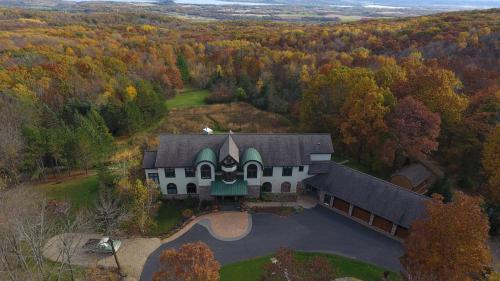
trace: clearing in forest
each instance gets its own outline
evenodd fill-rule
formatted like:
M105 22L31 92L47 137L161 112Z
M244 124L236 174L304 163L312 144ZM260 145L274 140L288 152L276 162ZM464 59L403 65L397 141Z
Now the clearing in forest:
M203 89L187 88L177 94L173 98L166 100L166 105L169 110L175 108L182 108L196 106L205 105L206 103L205 99L210 95L210 91Z
M202 128L206 126L212 128L216 132L227 132L230 130L234 132L258 133L281 133L290 132L292 127L292 123L281 115L260 110L249 104L241 102L236 103L216 104L198 107L182 108L177 108L170 110L165 122L158 127L157 132L162 133L201 133Z

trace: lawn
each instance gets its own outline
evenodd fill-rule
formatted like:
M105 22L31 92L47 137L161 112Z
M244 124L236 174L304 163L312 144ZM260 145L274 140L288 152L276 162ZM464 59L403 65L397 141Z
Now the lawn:
M69 201L75 210L81 208L92 207L98 195L98 189L99 185L97 175L90 175L71 179L64 179L59 182L53 182L37 186L40 190L44 191L48 198L53 199Z
M159 236L163 234L168 233L172 229L179 223L182 221L182 213L181 215L182 210L176 204L170 203L162 203L154 219L156 224L150 231L150 234L154 236Z
M210 95L210 91L201 89L189 89L189 88L179 93L174 97L166 101L166 105L168 109L177 108L181 108L197 106L204 105L206 104L205 99Z
M385 269L363 262L335 255L319 253L296 252L297 258L302 261L307 260L315 256L323 256L329 260L336 272L338 277L354 277L366 281L380 281ZM222 266L220 271L221 281L230 281L234 280L245 281L258 281L262 273L262 266L268 262L271 256L264 256L223 266ZM401 280L396 273L391 272L389 280Z
M162 203L154 219L156 224L155 226L150 229L150 235L155 236L160 236L165 234L171 231L175 227L183 222L182 210L186 209L190 209L197 213L197 209L198 201L194 200L187 199L185 200L175 200Z

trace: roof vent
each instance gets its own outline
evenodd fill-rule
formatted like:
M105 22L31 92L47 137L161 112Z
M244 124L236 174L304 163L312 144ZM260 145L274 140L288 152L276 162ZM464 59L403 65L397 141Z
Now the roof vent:
M202 133L208 135L213 134L213 130L208 127L205 127L202 131L204 132Z

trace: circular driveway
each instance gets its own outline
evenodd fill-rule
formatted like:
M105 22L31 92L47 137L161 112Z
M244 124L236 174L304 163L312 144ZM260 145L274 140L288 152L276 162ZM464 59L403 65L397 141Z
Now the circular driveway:
M399 258L403 252L401 243L385 236L358 223L325 208L320 206L314 208L284 219L272 214L252 214L252 229L250 233L239 241L221 241L212 237L204 226L196 225L183 235L175 240L162 245L149 256L144 266L140 281L150 281L154 272L159 268L159 255L164 249L180 247L184 243L202 241L206 243L214 253L216 258L222 265L273 253L277 249L282 246L302 251L332 253L368 262L396 271L400 270Z

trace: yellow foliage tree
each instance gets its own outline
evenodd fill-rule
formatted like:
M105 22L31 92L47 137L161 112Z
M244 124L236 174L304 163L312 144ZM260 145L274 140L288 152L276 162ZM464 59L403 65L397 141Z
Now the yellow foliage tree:
M389 107L384 104L384 97L386 93L377 86L373 78L366 76L360 76L358 80L352 86L341 108L341 112L340 131L344 142L349 145L358 145L360 154L365 144L372 145L376 145L381 134L387 131L387 127L384 121L384 117L389 111Z
M135 87L133 86L127 86L125 90L126 96L128 100L133 100L135 99L137 95L137 91Z

